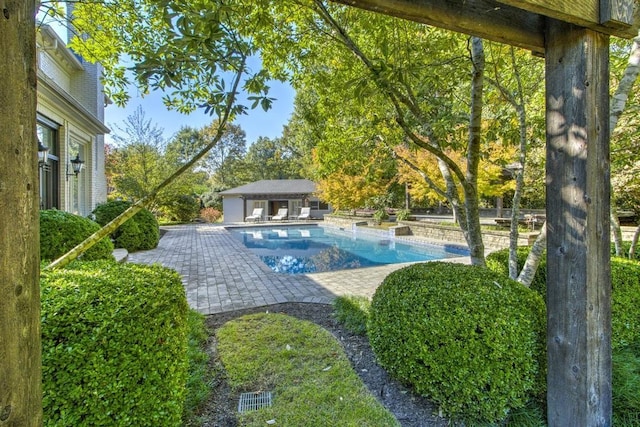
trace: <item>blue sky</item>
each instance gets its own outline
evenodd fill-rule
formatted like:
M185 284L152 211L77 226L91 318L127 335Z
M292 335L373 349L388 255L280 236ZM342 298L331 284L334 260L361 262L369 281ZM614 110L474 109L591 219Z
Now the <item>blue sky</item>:
M214 117L205 114L203 108L188 115L169 110L163 105L161 93L150 93L142 98L136 88L132 87L130 92L131 98L126 106L122 108L112 104L105 108L105 123L112 131L112 135L116 130L114 125L122 126L128 115L132 114L140 105L145 113L145 117L164 130L164 136L168 141L182 126L188 126L198 129L211 123ZM266 112L259 107L248 111L248 115L238 116L234 123L240 125L245 132L247 146L251 145L260 136L267 137L272 139L281 136L283 127L288 121L293 111L295 91L289 84L276 81L269 82L270 90L268 96L276 99L273 103L271 109ZM55 22L48 22L63 40L67 40L67 32L65 27ZM251 57L248 62L250 67L259 67L260 63L258 57ZM105 137L107 143L114 142L110 134ZM252 102L248 102L244 105L250 106Z
M214 117L205 114L202 108L188 115L184 115L176 111L167 110L162 101L161 93L152 93L143 97L136 94L134 89L131 93L131 99L123 109L115 105L110 105L105 108L105 122L112 132L116 132L114 125L122 126L127 117L135 111L137 107L141 106L147 119L151 119L152 123L163 129L165 139L169 139L183 126L188 126L198 129L211 123ZM248 115L239 116L234 123L239 125L246 133L246 141L248 146L257 140L259 136L274 138L281 136L283 127L288 121L293 111L293 103L295 95L294 89L288 83L270 82L269 97L276 98L270 110L266 112L259 107L248 111ZM107 144L112 141L110 135L106 135Z

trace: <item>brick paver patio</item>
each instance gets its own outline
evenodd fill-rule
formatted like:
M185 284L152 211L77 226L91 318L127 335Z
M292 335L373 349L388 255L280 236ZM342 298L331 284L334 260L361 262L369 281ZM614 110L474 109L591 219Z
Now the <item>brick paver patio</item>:
M231 235L223 226L207 224L191 224L163 227L165 233L156 249L129 254L128 261L145 264L157 263L174 269L181 274L190 306L205 315L240 309L257 307L286 302L305 302L330 303L336 296L351 295L371 296L387 274L407 264L395 264L377 267L300 275L288 275L275 273Z

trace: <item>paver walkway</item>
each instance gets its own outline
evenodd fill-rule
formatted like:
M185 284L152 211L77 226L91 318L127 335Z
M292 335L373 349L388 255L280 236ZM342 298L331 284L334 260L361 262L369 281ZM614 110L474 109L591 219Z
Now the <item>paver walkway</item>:
M350 295L372 296L378 286L389 273L406 265L402 264L302 275L288 275L275 273L220 225L201 224L162 227L165 232L156 249L129 254L128 261L143 264L157 263L174 269L181 274L190 306L204 315L287 302L306 302L329 303L337 296Z

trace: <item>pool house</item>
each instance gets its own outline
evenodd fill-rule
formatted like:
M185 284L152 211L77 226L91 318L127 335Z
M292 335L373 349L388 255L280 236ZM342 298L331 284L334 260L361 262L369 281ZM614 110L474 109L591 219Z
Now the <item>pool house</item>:
M291 179L289 180L261 180L221 192L220 194L223 198L224 223L235 223L242 222L257 209L262 209L262 221L268 221L282 209L287 209L287 219L295 219L300 213L303 207L310 207L310 219L322 219L323 215L331 212L331 207L318 199L315 195L316 191L316 184L312 181L304 179Z

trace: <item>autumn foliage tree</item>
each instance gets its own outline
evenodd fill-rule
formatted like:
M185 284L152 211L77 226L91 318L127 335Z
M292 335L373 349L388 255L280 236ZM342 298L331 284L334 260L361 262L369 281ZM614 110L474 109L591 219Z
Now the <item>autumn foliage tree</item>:
M399 182L409 184L409 191L412 199L419 201L426 201L432 203L446 202L445 189L445 182L438 170L438 159L433 154L420 150L412 150L405 146L398 146L393 149L400 160L398 170ZM480 161L478 176L478 193L480 197L498 197L514 189L515 183L511 177L505 175L504 166L514 158L516 148L512 145L505 145L495 142L484 149L485 155ZM447 155L464 166L464 153L448 150Z

